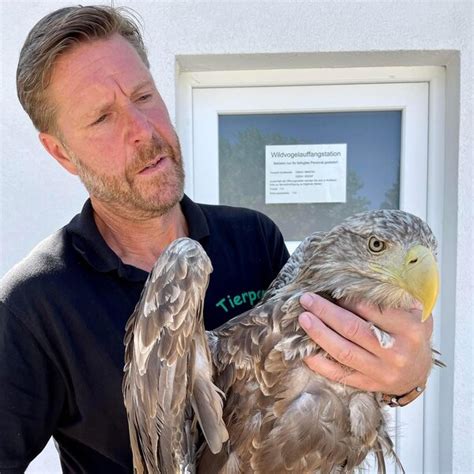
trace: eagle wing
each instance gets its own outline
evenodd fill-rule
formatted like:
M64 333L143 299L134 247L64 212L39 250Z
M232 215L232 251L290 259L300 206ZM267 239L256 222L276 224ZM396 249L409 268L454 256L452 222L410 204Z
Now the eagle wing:
M132 452L136 472L163 473L179 472L194 462L194 412L212 452L218 452L227 438L227 431L222 420L222 403L221 392L212 384L212 365L202 319L203 302L212 266L209 259L198 242L184 238L175 241L166 249L157 261L146 283L139 302L126 326L125 345L125 360L123 388L124 400L127 411Z

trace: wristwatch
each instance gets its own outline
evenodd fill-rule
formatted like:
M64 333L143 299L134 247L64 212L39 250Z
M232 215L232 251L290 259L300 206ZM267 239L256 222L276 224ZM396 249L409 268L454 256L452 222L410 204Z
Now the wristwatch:
M425 389L426 385L418 386L414 388L414 389L407 393L402 395L398 395L382 394L382 402L386 404L391 407L401 407L405 406L410 403L418 397Z

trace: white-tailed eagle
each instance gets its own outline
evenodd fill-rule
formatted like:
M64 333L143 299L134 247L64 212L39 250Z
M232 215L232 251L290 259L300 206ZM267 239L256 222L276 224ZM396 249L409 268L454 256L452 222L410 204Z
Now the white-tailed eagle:
M205 474L351 472L363 463L369 452L376 452L379 473L385 472L384 455L395 455L386 427L381 394L368 392L330 381L310 370L304 362L305 358L322 351L299 326L298 317L303 311L298 299L305 292L315 292L335 302L361 301L384 308L409 309L422 303L424 320L430 316L438 294L439 279L436 261L436 241L428 225L416 216L397 210L377 210L351 216L328 232L318 232L306 238L294 253L259 303L254 308L205 335L201 310L212 266L200 244L187 238L175 240L161 255L150 275L138 304L126 327L126 360L123 390L128 417L135 472L162 473L200 472ZM389 345L390 336L375 327L374 332L382 346ZM199 438L197 424L205 438Z

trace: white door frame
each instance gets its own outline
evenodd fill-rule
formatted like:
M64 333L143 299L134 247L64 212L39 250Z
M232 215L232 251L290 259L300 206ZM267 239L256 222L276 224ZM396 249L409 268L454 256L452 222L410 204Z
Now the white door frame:
M196 143L201 138L193 124L197 95L205 98L207 88L264 87L283 87L282 92L289 91L288 87L299 85L312 86L333 86L337 84L356 84L361 91L370 84L411 83L424 83L429 89L427 144L427 162L420 181L425 181L417 195L404 195L402 188L400 207L426 218L440 242L439 262L442 262L442 227L444 192L444 181L443 176L444 160L445 72L443 67L422 67L346 68L321 69L195 72L187 72L180 75L178 83L177 106L177 129L181 140L187 178L186 193L196 199L194 164L195 160L193 150ZM425 472L439 472L439 421L440 383L439 370L434 369L429 382L429 387L424 396L402 409L396 409L396 420L397 432L394 437L397 451L403 462L406 472L412 473ZM440 347L440 324L435 324L433 343L435 347ZM442 281L440 299L436 308L441 308L443 299L455 296L445 294ZM402 143L402 176L407 174L403 169L404 146ZM386 103L391 99L384 94L382 102ZM435 309L434 314L436 320L439 316L439 310ZM415 122L406 125L412 127L417 127ZM341 110L349 110L341 103ZM404 427L410 425L409 434ZM272 111L278 111L274 103ZM396 472L392 466L389 472ZM208 184L213 180L208 177Z

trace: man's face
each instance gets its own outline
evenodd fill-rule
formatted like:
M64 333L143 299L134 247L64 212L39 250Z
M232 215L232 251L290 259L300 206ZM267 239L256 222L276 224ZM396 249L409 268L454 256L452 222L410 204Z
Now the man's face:
M165 106L146 67L132 46L117 34L110 39L81 44L58 59L54 68L49 89L49 98L56 109L56 121L60 143L69 162L67 169L79 176L93 198L125 211L131 211L136 217L161 215L177 203L182 196L184 175L179 143Z

